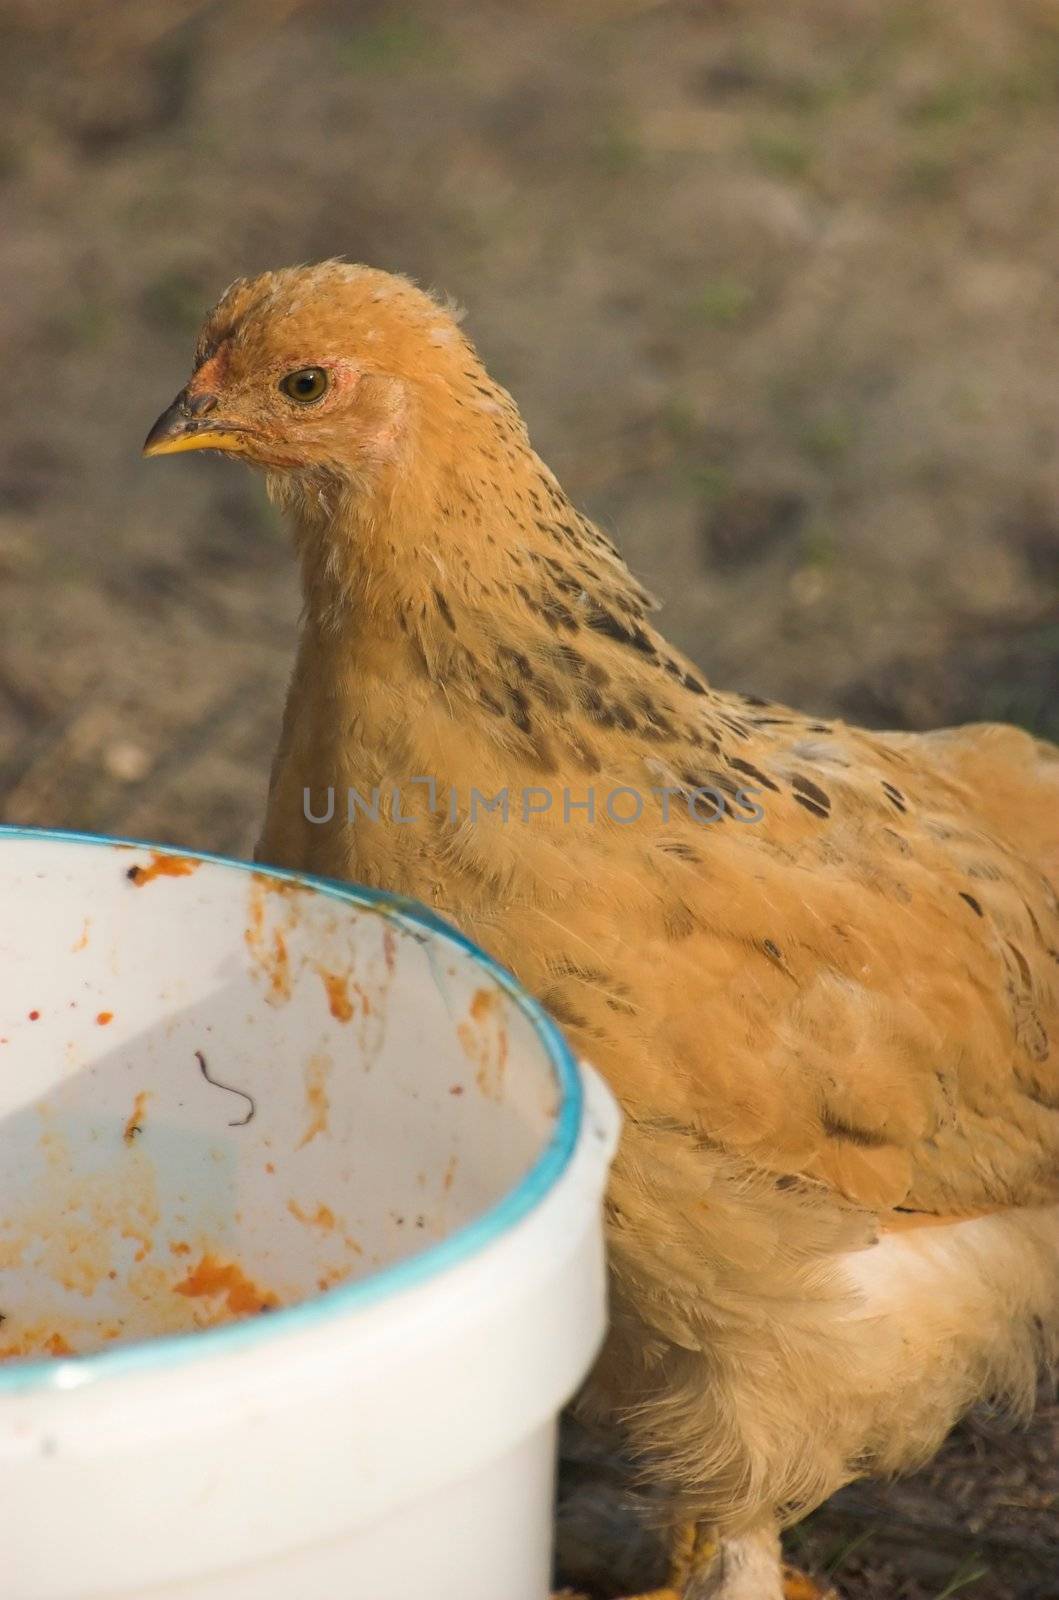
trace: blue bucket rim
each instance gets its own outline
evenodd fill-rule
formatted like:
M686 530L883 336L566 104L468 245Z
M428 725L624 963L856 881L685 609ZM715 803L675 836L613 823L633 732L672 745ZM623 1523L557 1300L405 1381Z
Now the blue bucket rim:
M352 883L178 846L84 832L0 824L0 843L17 839L140 849L189 859L297 884L336 900L386 915L398 926L439 938L480 966L526 1017L546 1054L562 1098L550 1140L521 1180L497 1202L441 1240L410 1257L289 1307L215 1328L139 1340L82 1356L0 1362L0 1396L38 1389L64 1391L106 1378L163 1369L202 1358L234 1355L294 1333L316 1328L427 1282L480 1254L528 1216L551 1192L568 1167L580 1137L584 1114L584 1093L578 1064L559 1027L508 970L425 905L406 897Z

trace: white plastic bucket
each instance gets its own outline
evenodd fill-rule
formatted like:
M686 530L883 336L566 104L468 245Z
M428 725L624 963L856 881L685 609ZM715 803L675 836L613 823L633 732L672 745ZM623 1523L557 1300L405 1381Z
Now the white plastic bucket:
M0 1353L0 1589L6 1600L310 1600L540 1600L548 1592L555 1416L587 1371L605 1329L601 1197L618 1130L617 1108L598 1077L576 1065L555 1026L509 976L425 909L366 891L169 850L0 827Z

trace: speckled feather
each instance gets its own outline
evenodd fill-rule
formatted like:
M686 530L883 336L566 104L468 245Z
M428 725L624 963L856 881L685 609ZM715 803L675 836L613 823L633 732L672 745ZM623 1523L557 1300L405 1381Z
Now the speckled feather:
M723 1528L800 1510L867 1465L891 1467L924 1454L976 1395L1001 1388L1023 1399L1059 1300L1038 1225L1059 1190L1059 752L1012 728L981 726L924 735L872 734L714 687L655 628L652 603L605 536L578 512L532 449L512 398L488 376L450 310L402 279L330 262L235 284L206 323L192 385L219 391L226 411L253 421L270 492L291 517L303 571L306 615L259 854L269 861L400 890L432 903L520 975L615 1087L629 1120L609 1199L616 1330L583 1407L604 1426L618 1417L675 1495ZM912 1223L1026 1212L1037 1274L1027 1305L999 1308L988 1339L922 1311L923 1376L898 1371L907 1328L888 1347L884 1311L866 1306L843 1264ZM307 822L302 795L398 783L416 826L358 821ZM350 384L333 402L299 416L275 397L275 375L294 365L348 360ZM543 816L465 815L472 786L487 796L505 787L570 794ZM602 796L622 786L645 798L641 819L624 825L603 815ZM463 821L432 813L414 775L462 796ZM711 825L691 817L682 793L716 790L724 810ZM595 820L576 806L597 794ZM863 1355L866 1337L890 1354Z

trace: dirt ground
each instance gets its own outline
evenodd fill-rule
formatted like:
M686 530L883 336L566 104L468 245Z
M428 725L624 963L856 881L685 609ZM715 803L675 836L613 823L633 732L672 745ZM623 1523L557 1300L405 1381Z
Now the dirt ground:
M1059 5L1053 0L511 0L245 0L6 0L0 7L0 314L6 349L0 413L0 820L91 828L246 854L254 841L296 626L299 599L285 537L248 472L208 458L142 463L141 437L187 376L196 321L232 276L338 252L406 272L459 298L490 365L521 402L541 452L667 604L667 628L717 682L865 721L913 727L999 716L1059 737ZM960 1430L931 1470L892 1489L851 1489L790 1539L791 1553L830 1569L849 1600L1040 1600L1059 1594L1059 1409L1043 1405L1029 1434L1003 1434L992 1421Z

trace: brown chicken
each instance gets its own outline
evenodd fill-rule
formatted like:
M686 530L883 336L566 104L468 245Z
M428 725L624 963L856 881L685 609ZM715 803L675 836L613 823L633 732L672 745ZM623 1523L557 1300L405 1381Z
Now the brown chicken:
M1055 1359L1059 1313L1059 751L1009 727L975 726L928 735L871 734L715 688L651 624L652 603L605 536L576 511L531 446L513 399L488 376L451 310L399 277L333 261L235 282L205 322L190 382L149 434L147 454L215 448L259 466L291 525L303 573L305 618L258 856L269 862L398 890L435 906L519 975L614 1086L628 1119L607 1202L613 1289L612 1334L579 1406L591 1423L620 1430L673 1528L673 1590L684 1599L769 1600L782 1593L777 1531L855 1476L921 1464L968 1405L987 1395L1028 1409L1040 1361Z

